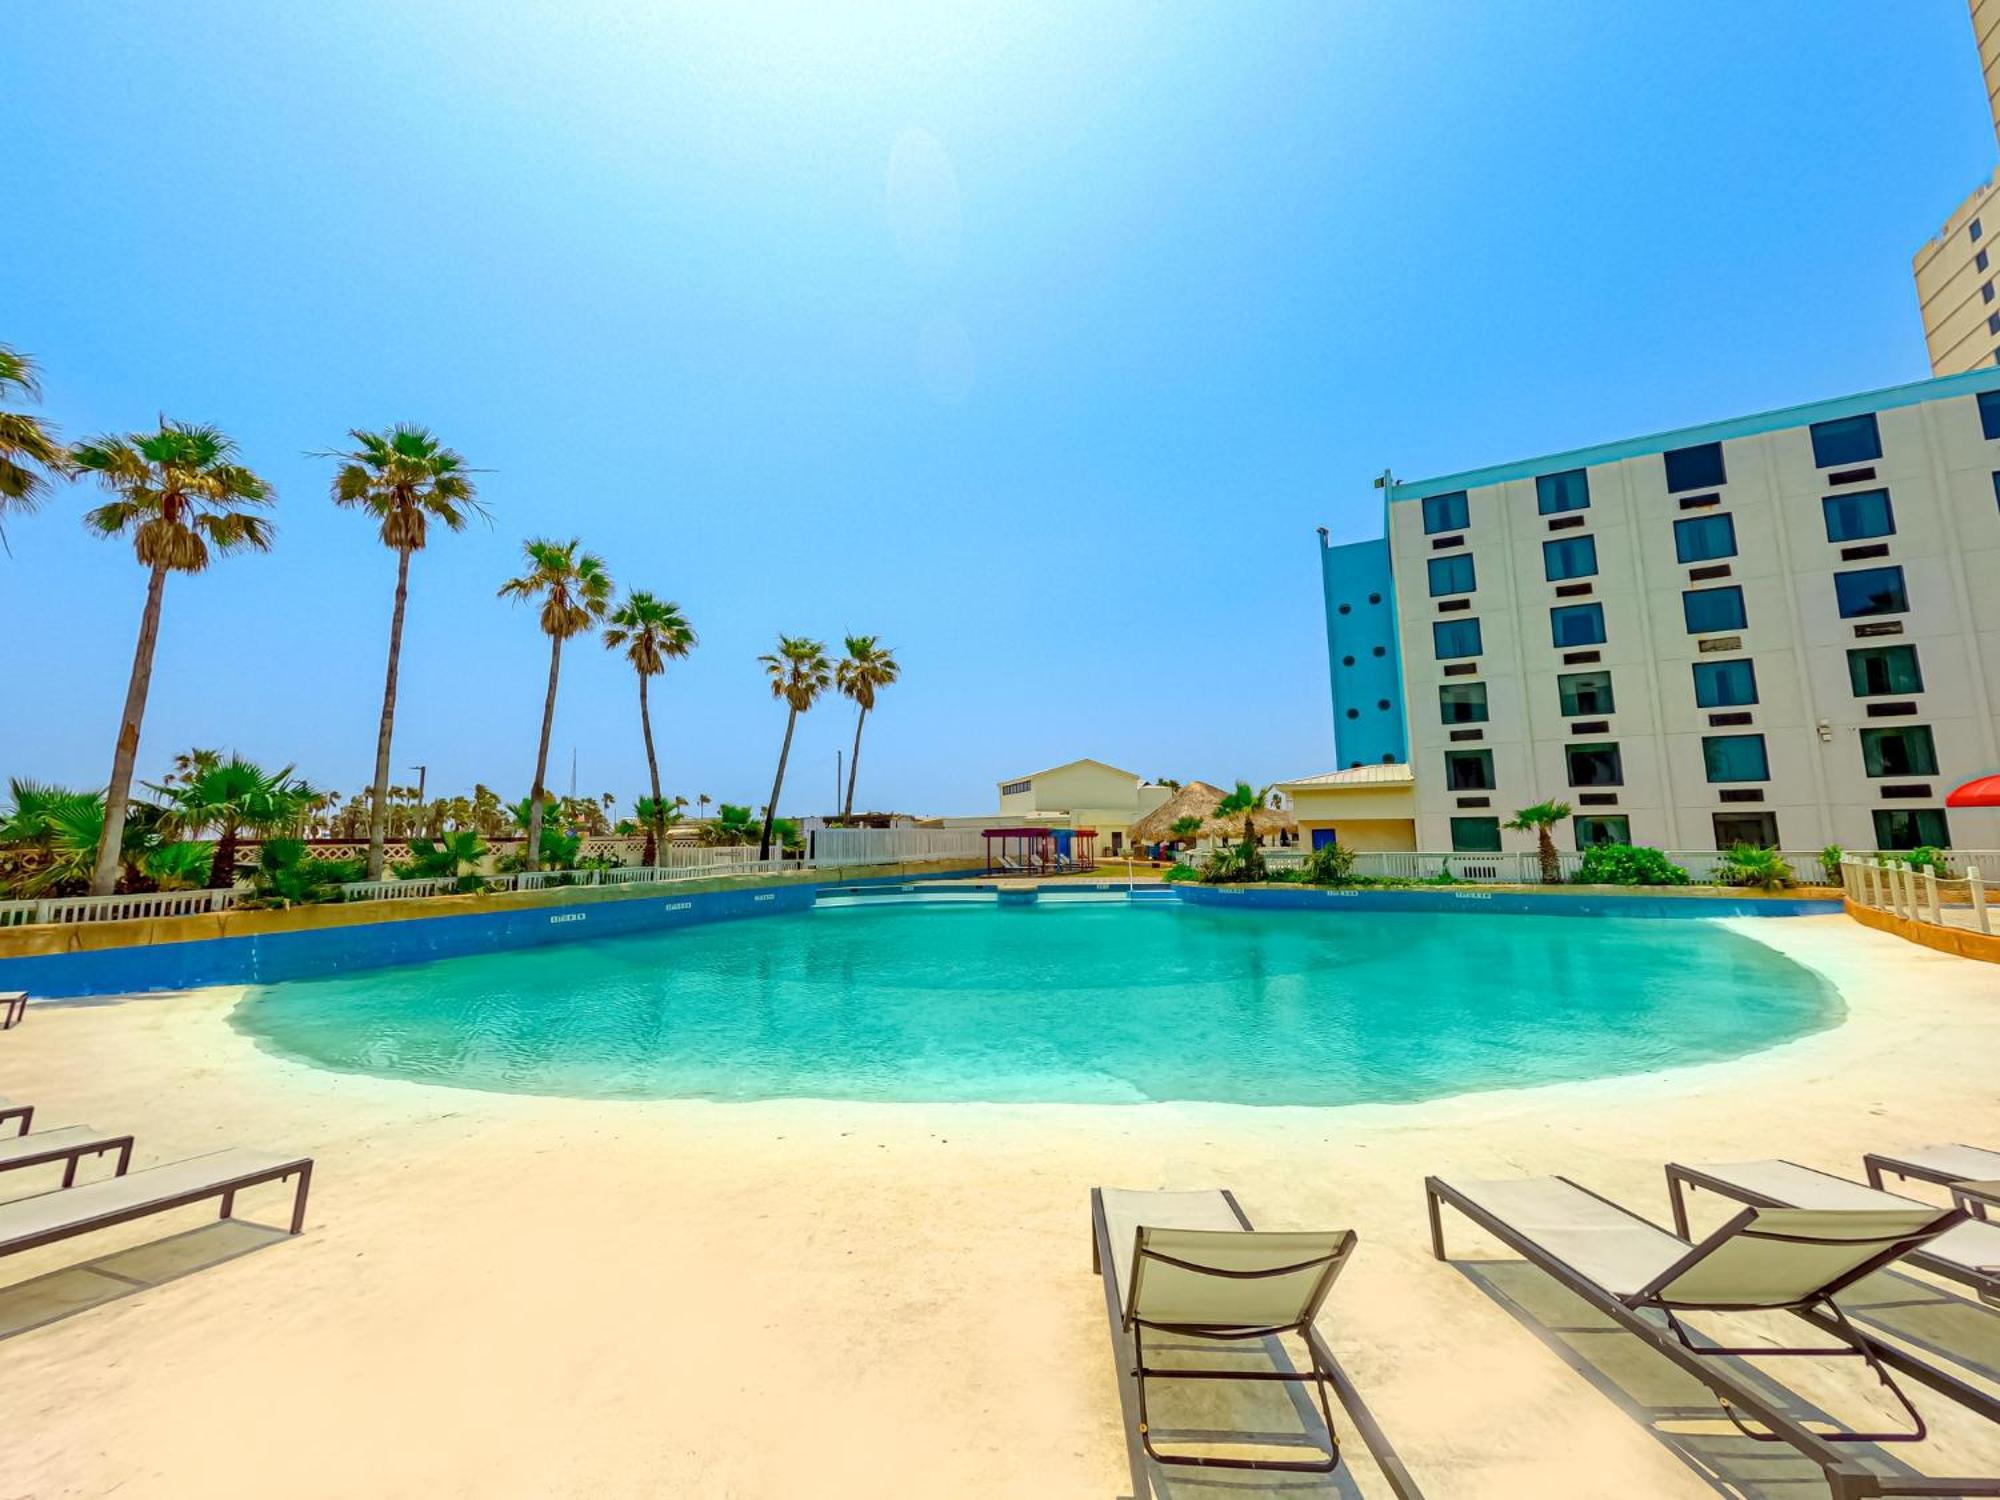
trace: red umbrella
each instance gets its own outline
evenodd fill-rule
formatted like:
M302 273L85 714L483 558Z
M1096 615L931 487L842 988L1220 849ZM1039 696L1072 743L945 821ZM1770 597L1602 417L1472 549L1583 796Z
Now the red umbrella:
M1952 791L1946 798L1946 806L1958 808L1985 807L2000 807L2000 773L1993 773L1973 779Z

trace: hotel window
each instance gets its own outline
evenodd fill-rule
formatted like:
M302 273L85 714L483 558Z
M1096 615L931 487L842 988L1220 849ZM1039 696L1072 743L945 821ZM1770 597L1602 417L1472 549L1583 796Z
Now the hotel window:
M1943 809L1881 809L1872 813L1877 848L1889 850L1908 850L1923 847L1949 848L1950 840L1947 818Z
M1553 645L1559 648L1577 647L1603 643L1606 639L1604 616L1601 604L1592 604L1555 607L1550 612Z
M1989 334L2000 334L2000 313L1993 313L1988 316L1987 323Z
M1902 567L1891 566L1834 574L1834 580L1839 611L1842 619L1906 612L1908 603Z
M1545 577L1552 582L1593 576L1599 572L1594 538L1586 536L1571 538L1555 539L1543 542Z
M1561 713L1570 718L1607 715L1615 711L1611 672L1606 671L1558 674L1557 681Z
M1989 268L1989 254L1987 250L1981 248L1975 256L1975 265L1978 270L1983 273Z
M1500 820L1496 817L1454 817L1449 820L1453 852L1499 852L1501 848Z
M1923 692L1924 687L1915 646L1898 645L1887 647L1850 649L1847 654L1850 678L1854 696L1858 698Z
M1580 851L1596 846L1611 844L1630 844L1629 818L1621 815L1596 816L1580 815L1571 820L1576 848Z
M1862 729L1860 734L1865 773L1872 778L1896 776L1930 776L1938 774L1938 766L1932 732L1928 726L1901 726L1894 728Z
M1428 560L1429 592L1432 597L1473 593L1476 587L1475 559L1469 554L1449 555Z
M1680 519L1674 524L1677 559L1683 563L1695 563L1736 556L1738 550L1732 517L1725 514Z
M1590 504L1587 474L1585 470L1578 469L1537 477L1536 482L1539 512L1544 515L1586 509Z
M1696 635L1745 628L1747 619L1742 588L1735 586L1683 592L1684 617L1687 633Z
M1980 219L1975 217L1968 225L1968 234L1971 241L1976 242L1981 238L1982 228Z
M1433 623L1434 648L1436 657L1440 661L1479 656L1482 650L1482 633L1478 619L1439 621Z
M1770 780L1764 735L1759 734L1704 737L1702 741L1706 778L1709 783L1764 781Z
M1484 723L1489 717L1486 684L1481 683L1439 685L1439 695L1441 722L1448 724Z
M1825 496L1822 503L1828 542L1843 543L1895 534L1892 503L1887 489Z
M1870 413L1813 424L1810 428L1810 438L1816 467L1827 468L1869 462L1881 458L1882 451L1876 417Z
M1721 444L1712 443L1668 451L1663 454L1667 487L1670 494L1719 486L1726 481L1726 473Z
M1977 401L1983 436L1988 439L2000 439L2000 391L1986 391L1978 394Z
M1570 787L1623 786L1622 757L1618 745L1610 743L1594 744L1574 744L1566 747L1566 760Z
M1426 497L1421 502L1425 533L1432 534L1465 529L1468 525L1468 504L1466 492L1462 491Z
M1495 787L1492 752L1488 750L1445 752L1446 787L1453 792L1491 790Z
M1741 843L1763 848L1778 848L1779 840L1775 814L1767 812L1752 813L1734 812L1712 814L1716 848L1720 851L1726 851Z
M1982 303L1992 303L1996 295L1993 283L1989 281L1981 285Z
M1754 705L1759 701L1753 663L1746 657L1713 662L1695 662L1692 669L1697 707L1704 708L1724 708Z

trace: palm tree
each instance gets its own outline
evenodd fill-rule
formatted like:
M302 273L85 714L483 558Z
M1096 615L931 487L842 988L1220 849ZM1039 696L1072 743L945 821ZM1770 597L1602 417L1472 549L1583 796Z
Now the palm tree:
M71 468L69 455L47 422L25 413L0 410L0 542L4 542L4 522L9 512L25 514L37 509L46 492L49 475L67 476ZM0 344L0 401L18 396L39 402L42 392L34 360L8 346Z
M163 422L156 432L104 436L78 446L70 455L76 467L94 475L116 497L85 515L86 528L105 538L130 534L138 561L149 571L148 588L107 792L103 839L91 883L91 894L111 894L119 878L124 826L157 643L164 585L169 572L197 573L207 568L212 552L224 554L245 548L268 551L273 537L269 521L245 507L270 505L275 497L271 485L237 461L235 444L214 426Z
M649 710L648 679L664 672L667 660L685 658L698 643L697 635L676 604L636 589L608 617L610 624L603 637L607 649L623 648L637 675L642 732L649 774L654 817L645 820L646 832L641 864L650 868L655 862L659 838L664 837L664 824L658 819L665 806L661 787Z
M891 649L882 647L877 636L850 636L844 638L845 655L836 667L835 680L840 692L858 704L858 714L842 815L842 822L851 821L863 724L868 714L874 708L877 690L893 683L899 678L900 669Z
M606 614L614 583L600 557L581 551L580 538L563 542L534 538L523 543L527 572L501 585L498 596L524 601L540 598L539 625L551 641L550 668L528 816L525 868L532 870L539 867L548 752L558 691L562 642L590 628Z
M683 820L681 808L685 806L685 799L680 797L667 798L663 800L648 796L642 796L635 800L634 813L645 830L645 841L641 864L650 868L656 863L658 856L658 840L664 841L667 829Z
M171 771L161 778L161 786L191 783L197 774L214 769L222 763L222 751L197 747L174 755Z
M356 448L338 456L344 460L332 480L331 493L335 505L363 508L379 521L379 540L397 554L397 577L391 623L384 693L378 731L370 822L367 879L380 880L383 872L391 749L411 554L426 547L429 522L435 520L451 531L462 530L472 515L485 516L462 456L422 427L401 423L385 432L349 431Z
M234 754L227 760L177 786L156 785L149 788L167 799L163 830L176 838L213 830L217 836L207 883L210 889L226 889L234 885L240 836L246 830L268 833L284 831L296 824L317 793L302 780L293 778L291 765L270 773Z
M1255 814L1269 805L1273 789L1270 785L1258 789L1239 779L1234 788L1215 808L1212 818L1217 822L1240 813L1244 817L1241 857L1241 872L1245 880L1261 880L1265 871L1255 826Z
M1550 832L1551 828L1569 817L1573 810L1569 803L1551 800L1520 809L1504 826L1514 831L1533 831L1537 834L1541 881L1545 884L1558 884L1561 880L1559 857Z
M830 684L832 671L823 643L803 637L780 636L778 651L758 657L768 673L773 696L788 702L788 717L771 798L765 810L759 857L761 861L770 858L771 836L797 717L809 709Z

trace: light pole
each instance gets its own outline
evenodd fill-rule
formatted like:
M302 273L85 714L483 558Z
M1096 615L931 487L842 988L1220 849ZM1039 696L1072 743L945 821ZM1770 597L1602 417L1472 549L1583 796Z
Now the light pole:
M417 791L417 801L420 806L425 802L425 791L427 783L427 765L419 764L408 768L418 770L419 776Z

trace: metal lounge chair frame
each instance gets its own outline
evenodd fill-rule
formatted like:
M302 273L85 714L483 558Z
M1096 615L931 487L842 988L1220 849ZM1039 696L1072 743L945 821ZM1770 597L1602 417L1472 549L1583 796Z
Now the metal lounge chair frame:
M1879 1190L1885 1190L1884 1175L1888 1174L1904 1180L1917 1180L1948 1188L1961 1181L1973 1180L1965 1175L1948 1171L1890 1153L1869 1152L1862 1157L1869 1185Z
M1740 1236L1821 1244L1827 1241L1754 1230L1758 1207L1747 1208L1631 1294L1614 1293L1544 1248L1536 1240L1438 1177L1426 1176L1425 1187L1434 1258L1445 1261L1440 1205L1446 1202L1575 1295L1709 1388L1737 1429L1757 1440L1785 1442L1823 1470L1831 1500L1870 1500L1883 1496L2000 1496L2000 1478L1952 1478L1878 1473L1841 1451L1839 1443L1917 1441L1926 1435L1921 1417L1887 1371L1892 1368L1999 1421L2000 1401L1855 1329L1830 1299L1835 1293L1908 1253L1913 1236L1889 1238L1860 1266L1826 1284L1805 1300L1762 1305L1728 1303L1715 1311L1788 1311L1843 1342L1840 1348L1723 1347L1695 1344L1675 1314L1709 1307L1665 1298L1660 1292L1725 1241ZM1782 1411L1717 1356L1769 1358L1830 1356L1860 1356L1916 1421L1910 1433L1817 1432ZM1664 1227L1565 1177L1555 1180L1655 1230ZM1966 1219L1962 1210L1938 1210L1938 1222L1915 1240L1919 1243ZM1764 1433L1747 1426L1738 1411L1764 1427ZM1662 1322L1645 1316L1647 1310L1661 1314Z
M24 1020L27 999L26 991L13 992L0 992L0 1030L10 1029Z
M1135 1500L1153 1493L1141 1456L1161 1464L1220 1469L1325 1474L1336 1469L1342 1456L1327 1394L1333 1391L1399 1500L1421 1500L1423 1496L1352 1383L1312 1324L1358 1240L1352 1230L1343 1231L1332 1253L1302 1262L1254 1271L1235 1271L1170 1257L1147 1247L1143 1227L1136 1232L1132 1266L1135 1287L1148 1261L1167 1264L1192 1274L1227 1280L1264 1279L1319 1267L1318 1281L1305 1300L1305 1311L1295 1323L1248 1328L1162 1323L1140 1318L1125 1304L1129 1288L1119 1286L1102 1189L1091 1190L1093 1231L1092 1268L1102 1280L1120 1376ZM1332 1452L1322 1461L1252 1459L1162 1452L1152 1442L1146 1392L1148 1379L1275 1382L1313 1385ZM1157 1367L1146 1364L1144 1335L1147 1331L1224 1343L1258 1340L1287 1333L1296 1334L1307 1347L1309 1370L1235 1371ZM1231 1191L1219 1193L1243 1232L1255 1230ZM1129 1355L1123 1340L1131 1338Z
M1665 1170L1676 1230L1684 1239L1688 1234L1685 1195L1696 1188L1748 1205L1758 1207L1798 1207L1698 1168L1679 1163L1668 1163ZM1937 1256L1918 1246L1904 1255L1911 1264L1931 1274L1968 1286L1988 1305L2000 1304L2000 1270L1977 1269ZM1861 1186L1831 1173L1819 1173L1851 1187ZM1878 1181L1871 1184L1877 1191L1886 1191ZM1787 1162L1803 1171L1820 1171ZM1905 1200L1916 1206L1929 1206L1912 1199Z
M0 1126L4 1126L10 1120L17 1122L16 1134L25 1135L30 1131L35 1106L0 1099Z

